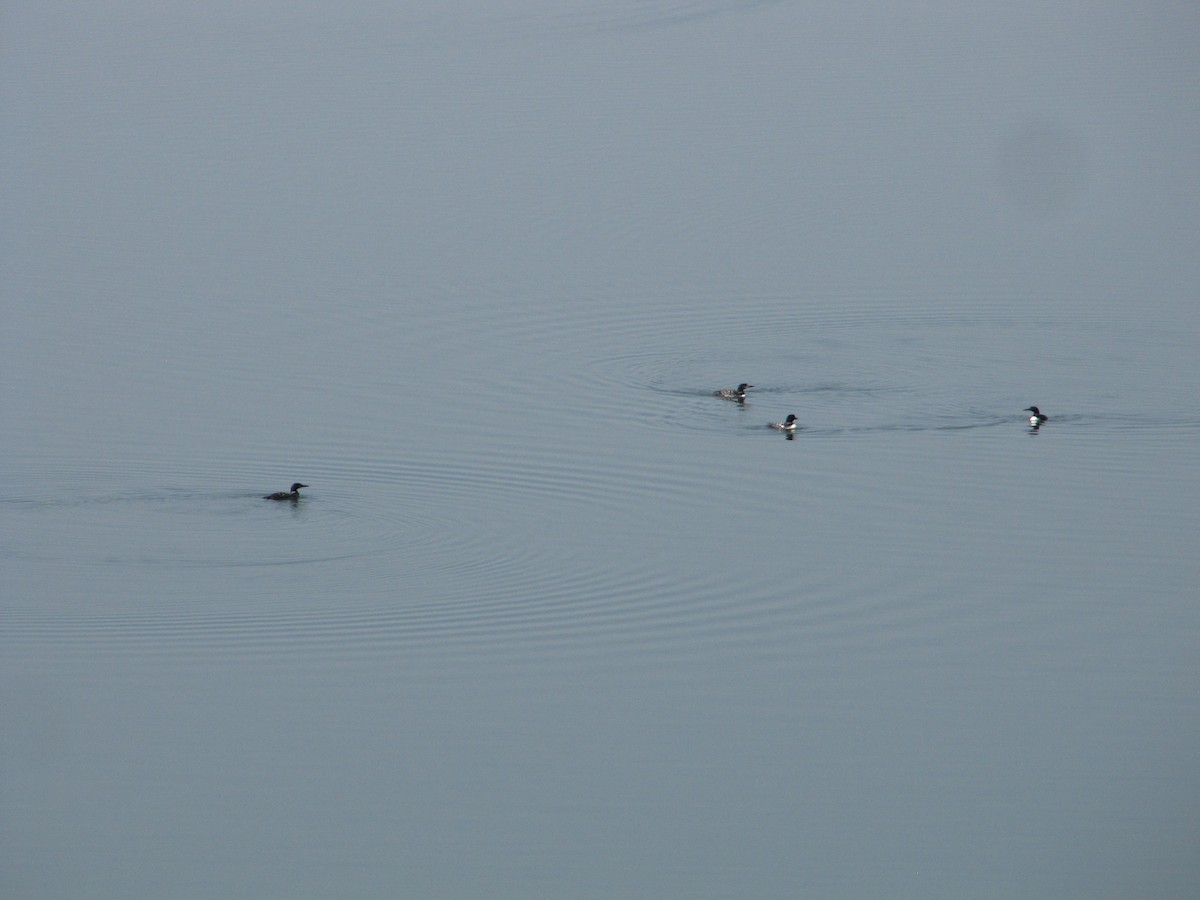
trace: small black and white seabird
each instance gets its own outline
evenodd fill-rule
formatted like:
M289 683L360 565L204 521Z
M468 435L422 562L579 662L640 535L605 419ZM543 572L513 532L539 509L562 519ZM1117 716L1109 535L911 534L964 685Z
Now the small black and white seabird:
M714 392L714 396L736 401L741 402L746 399L746 390L755 386L747 383L740 383L736 389L722 389Z
M769 423L771 428L785 432L794 432L798 426L797 417L793 414L789 414L783 422L777 422Z
M1028 420L1030 426L1036 428L1048 420L1048 417L1040 412L1037 406L1032 406L1024 410L1032 413Z
M291 500L299 500L299 489L309 486L298 482L291 485L290 491L282 491L262 496L265 499L278 501Z

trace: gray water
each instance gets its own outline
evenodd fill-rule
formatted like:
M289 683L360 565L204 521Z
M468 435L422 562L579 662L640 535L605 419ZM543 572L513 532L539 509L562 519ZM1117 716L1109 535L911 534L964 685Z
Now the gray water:
M837 5L699 0L469 3L389 4L5 4L0 79L4 116L0 521L1 891L5 897L939 897L1200 897L1200 655L1198 278L1200 17L1190 4ZM310 485L295 504L260 499L298 480ZM744 380L756 385L743 405L711 395ZM791 438L766 426L791 412L803 425ZM1039 430L1024 424L1031 403L1051 416Z

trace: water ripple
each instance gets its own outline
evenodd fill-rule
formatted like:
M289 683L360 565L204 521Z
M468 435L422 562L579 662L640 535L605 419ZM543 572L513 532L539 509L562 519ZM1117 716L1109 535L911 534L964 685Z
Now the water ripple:
M130 441L105 458L14 459L0 490L6 536L0 554L30 586L52 577L56 595L18 590L5 609L9 647L53 642L95 652L329 654L384 652L435 653L450 663L483 655L526 659L589 653L666 656L757 642L765 656L788 654L795 639L824 652L904 652L980 627L980 611L951 604L969 576L937 566L939 547L919 530L873 537L898 546L891 569L842 571L805 548L855 544L887 522L908 520L934 496L972 525L959 540L1012 541L1010 520L973 516L968 507L994 496L996 479L1018 479L1069 444L1073 465L1054 474L1060 492L1112 478L1112 460L1087 454L1096 442L1150 433L1160 451L1192 446L1200 418L1171 394L1153 410L1131 409L1125 398L1051 398L1028 379L1031 358L1045 382L1069 386L1080 353L1113 353L1113 332L1137 327L1135 322L1020 316L986 303L956 312L897 313L885 304L805 304L795 297L607 298L576 307L491 318L484 337L433 317L417 322L421 343L477 364L440 370L425 393L406 393L406 370L337 374L333 366L312 369L293 387L335 423L288 447L287 461L266 466L272 447L236 447L204 457L152 457ZM390 357L386 328L373 345L359 319L342 322L363 338L364 359ZM312 485L295 505L260 499L295 477ZM1020 409L1039 402L1052 418L1031 443ZM437 391L456 409L470 396L472 429L440 416ZM746 380L756 385L743 405L715 398L711 391ZM765 426L792 411L804 425L791 442ZM372 386L371 415L343 415L365 383ZM738 536L748 534L760 545L743 553ZM944 468L926 472L931 454ZM1030 534L1053 525L1034 520Z

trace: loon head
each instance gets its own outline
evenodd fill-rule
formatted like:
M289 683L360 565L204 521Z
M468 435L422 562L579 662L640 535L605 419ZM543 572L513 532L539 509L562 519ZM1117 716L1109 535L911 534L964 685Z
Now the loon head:
M291 493L297 493L300 488L308 487L309 486L301 483L292 483L290 490Z

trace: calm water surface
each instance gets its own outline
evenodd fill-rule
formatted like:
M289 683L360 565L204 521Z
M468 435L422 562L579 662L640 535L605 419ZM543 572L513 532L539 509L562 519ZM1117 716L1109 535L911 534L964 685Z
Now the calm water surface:
M34 3L5 12L5 217L0 514L3 805L0 886L11 897L1183 897L1200 883L1197 553L1200 449L1196 220L1196 16L1181 7L1138 11L1029 5L978 15L953 6L911 15L867 3L837 11L791 3L619 3L564 8L535 2L430 9L136 6L66 21ZM297 479L310 485L297 504L260 499ZM711 395L743 380L756 385L743 405ZM1033 432L1021 410L1035 402L1052 418ZM766 427L791 412L803 425L792 437Z

